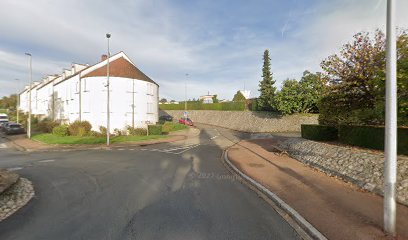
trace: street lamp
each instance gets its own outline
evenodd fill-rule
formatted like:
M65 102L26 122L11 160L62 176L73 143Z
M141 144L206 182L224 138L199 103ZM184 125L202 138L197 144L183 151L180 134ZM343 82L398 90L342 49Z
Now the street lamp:
M16 100L16 115L17 119L16 122L19 123L19 98L20 97L19 92L20 88L19 79L14 79L17 81L17 85Z
M397 162L397 87L396 72L397 74L396 35L395 17L396 4L396 0L387 0L386 49L386 93L385 97L386 101L385 108L385 146L384 153L385 157L384 166L384 229L386 233L392 236L396 236L396 202L395 198L396 194Z
M106 34L107 42L107 81L107 131L107 146L111 145L110 144L110 106L110 91L109 72L109 62L110 58L109 41L111 34L109 33Z
M29 86L29 112L28 116L27 131L27 136L30 140L31 138L31 117L32 107L31 100L32 82L32 55L29 53L25 53L25 55L29 56L30 77Z

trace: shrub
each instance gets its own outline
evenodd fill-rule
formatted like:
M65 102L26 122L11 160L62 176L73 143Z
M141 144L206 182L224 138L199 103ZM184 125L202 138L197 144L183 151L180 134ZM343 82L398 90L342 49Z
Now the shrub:
M102 134L96 131L91 130L89 133L89 136L99 137L100 136L104 136Z
M59 125L59 123L51 120L47 118L45 118L37 123L37 127L36 130L45 133L51 133L55 127Z
M107 128L103 126L101 126L99 127L100 135L106 135L107 133Z
M75 121L69 125L69 134L73 136L84 136L88 135L91 130L92 126L91 125L88 121Z
M246 110L246 106L245 102L225 102L219 103L205 104L201 102L187 102L187 109L192 110L210 110L231 111L242 111ZM179 104L160 104L159 107L162 110L184 110L184 102L183 102Z
M384 148L384 127L380 126L344 126L339 126L339 138L340 142L352 145L374 149L383 150ZM398 140L398 144L397 149L399 154L408 154L408 128L398 128L398 135L397 133Z
M67 136L69 135L68 126L69 125L58 125L60 126L55 126L52 130L52 134L58 136Z
M169 122L165 122L162 126L162 132L164 133L173 132L171 131L176 131L188 128L188 126L178 123L170 122Z
M301 127L301 136L306 139L320 141L328 141L337 140L338 138L338 130L337 128L332 126L316 125L302 124Z
M134 128L130 126L128 126L127 129L129 135L136 136L146 136L147 134L147 129L143 128Z
M121 129L115 128L114 131L114 135L119 136L126 135L126 131L122 131Z
M158 125L158 124L156 125L148 125L148 131L149 135L162 135L163 131L162 133L162 125Z

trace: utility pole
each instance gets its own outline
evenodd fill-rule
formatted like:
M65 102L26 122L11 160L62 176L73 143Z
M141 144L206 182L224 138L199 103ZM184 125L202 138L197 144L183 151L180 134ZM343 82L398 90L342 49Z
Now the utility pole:
M189 75L187 72L186 74L185 89L185 113L187 110L187 83Z
M107 63L107 131L107 146L111 145L110 144L110 92L109 71L110 50L109 49L109 40L111 36L112 35L108 33L106 34L107 42L107 48L108 52Z
M17 85L16 100L17 101L16 106L16 115L17 119L16 122L19 123L19 111L20 99L19 101L20 96L19 92L20 88L20 80L18 79L14 79L17 81Z
M25 53L25 55L29 56L29 60L30 74L29 91L29 111L27 127L27 136L30 140L31 138L31 122L32 104L31 94L32 90L32 55L29 53Z
M134 97L135 93L135 81L133 78L132 83L132 127L134 130L135 118L134 120L135 115L134 117L135 113L135 95Z
M396 236L396 199L395 201L396 191L397 165L397 84L396 75L397 71L396 38L395 14L396 4L396 0L388 0L387 4L386 55L386 101L385 108L386 112L385 117L385 147L384 151L385 155L384 168L384 229L386 233L392 236Z

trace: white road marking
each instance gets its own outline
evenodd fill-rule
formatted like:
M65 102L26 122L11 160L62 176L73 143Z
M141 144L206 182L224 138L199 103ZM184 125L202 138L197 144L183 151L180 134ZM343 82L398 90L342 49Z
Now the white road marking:
M177 155L185 152L189 150L199 146L201 144L191 144L187 145L176 147L165 149L141 149L142 151L146 151L159 152L175 154Z
M14 167L10 168L7 168L8 171L14 171L24 169L21 167Z
M46 159L48 160L41 160L38 162L45 163L49 162L53 162L56 160L50 159Z
M5 143L1 143L0 146L0 148L8 148L6 144Z

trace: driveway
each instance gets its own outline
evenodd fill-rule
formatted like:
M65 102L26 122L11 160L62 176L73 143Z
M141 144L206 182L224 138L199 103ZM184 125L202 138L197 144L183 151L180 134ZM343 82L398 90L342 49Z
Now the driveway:
M247 136L232 131L200 125L201 131L199 136L172 143L107 150L87 150L77 151L24 153L5 147L0 149L0 168L9 168L32 181L36 192L35 196L29 203L15 214L0 223L0 239L163 239L296 239L300 238L290 225L268 204L226 170L221 161L222 149ZM0 145L4 143L5 139L0 139Z

